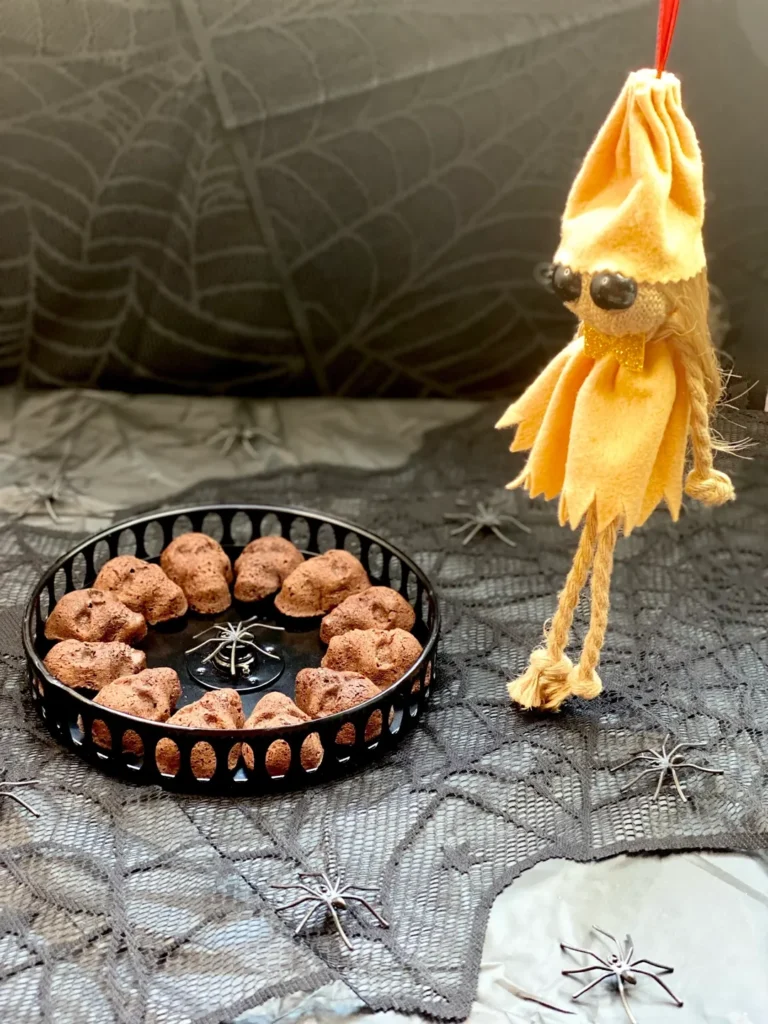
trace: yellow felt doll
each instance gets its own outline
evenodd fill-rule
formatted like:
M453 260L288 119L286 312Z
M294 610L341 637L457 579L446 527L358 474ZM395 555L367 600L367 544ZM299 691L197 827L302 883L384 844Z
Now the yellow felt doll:
M720 373L708 329L708 289L702 233L704 210L702 160L695 132L682 107L679 81L673 74L644 70L632 73L586 156L567 200L553 271L553 289L579 320L576 336L500 419L497 427L518 427L511 450L531 450L524 469L508 487L525 486L532 496L558 497L560 524L583 525L575 558L541 649L533 651L527 671L508 686L510 697L525 708L557 709L571 694L592 699L603 689L597 670L608 618L610 580L617 537L643 524L660 502L665 501L674 521L679 517L688 444L694 465L685 479L685 493L707 505L719 505L735 498L730 478L714 468L709 418L721 392ZM577 663L565 655L579 594L591 576L590 625Z

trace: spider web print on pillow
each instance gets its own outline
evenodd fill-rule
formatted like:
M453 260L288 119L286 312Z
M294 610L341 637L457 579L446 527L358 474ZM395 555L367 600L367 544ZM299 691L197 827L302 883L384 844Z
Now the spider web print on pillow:
M503 495L511 461L505 439L491 430L500 409L490 407L474 420L430 436L421 453L400 470L373 473L325 467L281 471L254 479L198 485L167 504L263 501L316 507L381 533L420 562L440 591L444 621L436 682L430 710L404 744L366 771L318 789L262 799L192 799L121 784L92 770L53 742L29 708L19 638L23 605L39 574L74 538L8 521L0 534L0 727L6 778L34 778L35 819L7 800L0 809L0 844L2 899L13 923L4 946L0 999L9 1020L72 1019L86 1006L89 1024L169 1024L180 1020L231 1022L269 997L342 979L372 1007L464 1018L474 994L488 909L495 895L530 865L554 856L592 861L625 851L753 848L766 842L768 690L768 578L764 575L768 512L768 430L764 417L743 417L743 429L722 425L732 438L747 433L758 443L751 461L721 458L737 487L739 500L714 514L690 507L675 526L663 512L621 547L613 589L612 632L603 654L604 695L589 704L573 700L557 717L522 713L509 705L504 684L525 662L571 559L575 537L555 524L549 507ZM298 918L278 911L287 895L274 887L319 870L375 892L374 905L390 926L384 930L362 905L344 912L343 926L356 950L348 952L331 923L314 916L294 939ZM693 759L724 774L681 773L686 803L667 781L654 802L655 775L622 792L634 769L611 770L644 748L659 749L668 732L676 743L704 743ZM520 519L532 532L512 531L514 549L486 530L465 546L447 516L480 502Z

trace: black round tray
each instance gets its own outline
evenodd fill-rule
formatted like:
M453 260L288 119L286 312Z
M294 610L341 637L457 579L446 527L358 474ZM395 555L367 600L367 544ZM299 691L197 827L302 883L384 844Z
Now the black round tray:
M414 725L425 708L431 686L440 619L436 594L427 576L408 556L369 531L314 511L263 505L220 505L159 511L115 525L73 548L48 569L35 588L24 613L23 640L35 706L53 737L92 764L126 780L157 784L178 791L235 795L272 792L329 778L364 765L395 745ZM91 585L103 563L121 553L155 561L174 537L191 530L205 532L219 541L233 560L251 538L280 532L308 554L343 547L359 557L373 583L391 586L410 601L417 617L413 632L424 648L418 660L401 679L372 699L345 712L280 729L234 730L205 730L149 721L94 704L86 694L60 683L44 668L43 659L53 643L45 639L44 626L49 612L64 593ZM318 667L326 647L319 640L319 619L295 620L280 616L271 597L255 604L234 604L223 614L205 617L191 612L178 622L151 628L139 648L146 652L148 667L167 665L177 670L183 687L179 707L199 698L213 686L232 686L228 678L201 680L186 655L194 636L217 622L240 621L257 614L261 622L285 626L285 632L265 632L264 639L285 662L279 678L259 684L248 678L240 690L246 717L263 693L277 689L293 698L295 674L303 667ZM155 747L164 736L175 742L180 752L180 769L174 776L161 773L156 764ZM189 759L196 743L209 743L216 756L216 768L209 779L195 777ZM290 745L290 766L283 776L270 776L264 761L270 745L279 739ZM324 748L321 764L313 770L303 768L299 751L306 737L314 732ZM104 723L111 735L111 750L95 745L92 734L94 719ZM140 736L142 756L123 750L123 735L129 731ZM381 733L371 741L365 739L366 725L375 712ZM354 728L354 742L337 743L340 729L349 722ZM245 741L254 753L254 768L246 766L240 747Z

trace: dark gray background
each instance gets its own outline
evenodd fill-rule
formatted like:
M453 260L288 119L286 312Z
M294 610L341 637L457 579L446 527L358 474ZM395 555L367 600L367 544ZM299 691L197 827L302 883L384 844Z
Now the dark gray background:
M0 379L32 387L62 385L286 395L485 396L516 391L568 336L568 316L535 280L536 265L552 256L565 194L590 139L630 71L653 60L657 0L124 0L1 0L0 5ZM763 0L683 0L669 67L683 78L685 100L705 153L709 202L707 240L712 280L724 298L722 332L741 373L754 378L764 372L768 211L764 192L768 166L764 103L768 90L768 8Z

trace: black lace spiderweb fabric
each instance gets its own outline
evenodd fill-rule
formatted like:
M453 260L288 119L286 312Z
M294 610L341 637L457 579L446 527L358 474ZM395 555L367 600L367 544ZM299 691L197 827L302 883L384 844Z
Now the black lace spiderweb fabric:
M764 846L768 822L768 672L766 540L768 533L768 426L764 417L741 415L740 429L758 442L751 461L718 460L736 479L738 502L714 511L689 507L676 526L663 511L618 547L609 633L600 670L607 689L595 702L572 701L560 715L523 714L509 705L503 683L524 666L570 564L576 538L556 525L553 508L501 490L517 464L491 426L499 409L488 409L470 422L430 436L420 454L400 470L373 473L322 467L284 471L235 483L207 482L169 502L273 501L319 508L376 529L417 558L439 588L445 622L432 705L415 733L376 766L321 788L262 799L200 799L128 786L97 773L52 742L28 706L19 636L23 604L40 571L76 538L7 522L0 533L0 724L4 779L37 778L41 783L24 795L43 813L36 820L8 800L0 801L0 1000L6 1020L88 1024L221 1024L275 996L343 979L370 1007L465 1018L475 989L487 916L494 896L523 870L548 857L594 860L625 852ZM350 883L379 886L390 931L379 930L362 912L346 918L357 950L347 953L326 921L294 940L295 918L274 913L286 896L269 885L292 881L295 871L328 867L340 870ZM622 795L627 774L608 771L642 746L658 746L666 733L708 744L696 759L725 771L722 776L690 776L684 805L668 787L654 804L653 779ZM508 530L516 549L486 534L464 547L444 519L458 501L490 501L522 518L532 534ZM574 639L583 637L586 606L582 603Z

